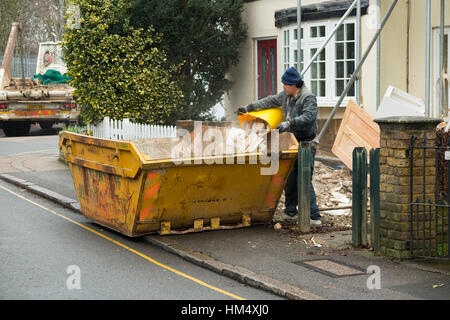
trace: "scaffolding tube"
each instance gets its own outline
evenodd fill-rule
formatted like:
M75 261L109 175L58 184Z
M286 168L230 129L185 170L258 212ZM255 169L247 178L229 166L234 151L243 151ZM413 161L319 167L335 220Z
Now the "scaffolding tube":
M338 101L329 116L327 120L315 141L317 143L319 143L322 137L327 129L337 110L346 95L355 81L357 75L368 56L373 46L377 40L383 28L390 16L398 1L399 0L393 0L377 31L373 37L369 45L361 59L360 63L357 66L352 76L347 84Z
M359 0L355 0L342 17L338 23L321 46L310 60L308 64L301 72L301 76L303 77L306 72L311 66L313 62L314 62L321 52L325 47L345 20L350 14L353 9L354 9L356 5Z

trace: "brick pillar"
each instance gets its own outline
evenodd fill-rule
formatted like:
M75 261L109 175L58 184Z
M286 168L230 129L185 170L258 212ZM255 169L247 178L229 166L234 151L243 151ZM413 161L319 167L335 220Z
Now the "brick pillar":
M426 137L429 144L434 144L436 136L436 126L442 120L422 117L392 117L374 120L379 124L381 133L380 138L380 253L391 258L406 259L411 258L410 249L411 233L410 226L410 161L406 151L410 145L411 136L415 135L418 139L416 145ZM415 150L415 161L413 195L413 199L419 197L422 201L423 193L423 155L422 150ZM426 155L426 179L425 190L427 199L434 198L435 176L435 157L434 150L430 150Z

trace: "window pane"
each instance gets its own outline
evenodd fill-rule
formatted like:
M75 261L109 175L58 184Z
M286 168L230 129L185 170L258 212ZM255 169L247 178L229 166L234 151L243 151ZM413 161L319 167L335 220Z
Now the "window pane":
M336 34L336 41L344 41L344 25L341 25L337 31Z
M284 48L284 63L287 64L289 63L288 56L288 48Z
M355 57L355 46L354 42L348 42L347 45L347 59L354 59Z
M297 40L298 38L298 29L294 29L294 33L293 36L294 40Z
M348 78L351 77L351 76L355 70L355 62L353 61L347 61L347 76Z
M347 40L354 40L355 38L355 33L354 35L355 31L354 24L352 23L350 24L346 24L346 28Z
M344 78L344 62L336 62L336 78Z
M296 48L294 51L294 63L297 64L298 60L298 53L297 55L298 51Z
M344 80L336 80L336 96L340 96L342 93L344 89Z
M344 59L344 44L342 43L337 43L336 46L336 59L340 60L343 59Z
M325 48L321 51L320 55L320 59L321 61L325 61L326 59L326 50Z
M311 81L311 92L315 95L317 96L317 81Z
M325 62L321 62L323 63L319 63L320 77L321 79L325 79L326 77L326 71L325 73L326 69Z
M289 36L290 38L290 34L289 30L286 30L284 33L284 38L285 46L289 46L290 41Z
M445 73L448 73L448 64L449 60L448 45L448 34L445 34L444 37L444 47L443 51L444 61L444 67Z
M267 76L267 67L266 48L263 48L262 51L262 78L263 94L261 95L266 96L267 94L266 95L267 90L266 86Z
M273 48L270 48L270 62L271 80L271 95L273 95L277 92L275 92L276 83L275 64L276 66L275 57L275 48L271 47Z
M347 96L353 96L351 97L355 96L355 90L354 83L349 90L347 94ZM347 81L346 83L348 83Z
M317 71L317 63L313 63L311 67L311 78L313 79L317 79L318 72Z
M325 37L325 26L320 26L319 29L320 34L318 35L321 37Z
M317 27L312 27L310 28L311 32L310 35L311 33L311 38L316 38L317 36Z
M319 83L320 85L319 90L320 88L319 92L320 90L319 94L320 96L325 97L326 95L326 82L324 81L320 81Z
M313 57L317 51L317 48L312 48L311 50L310 48L310 53L311 57Z

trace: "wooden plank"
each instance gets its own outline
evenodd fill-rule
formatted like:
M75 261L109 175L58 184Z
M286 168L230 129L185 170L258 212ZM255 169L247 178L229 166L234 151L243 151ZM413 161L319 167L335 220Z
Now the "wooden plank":
M350 100L347 106L333 146L332 151L348 168L352 170L352 155L354 147L364 147L367 151L369 153L371 149L375 149L380 147L380 129L377 123L374 122L372 117L352 100Z

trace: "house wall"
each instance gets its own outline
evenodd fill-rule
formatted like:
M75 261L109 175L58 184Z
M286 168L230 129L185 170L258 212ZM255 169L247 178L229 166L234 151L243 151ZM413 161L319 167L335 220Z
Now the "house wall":
M282 29L275 27L274 13L278 10L295 7L297 6L297 0L280 0L276 1L268 0L260 0L246 3L243 18L248 25L248 38L241 48L241 55L239 65L231 70L228 75L229 79L235 83L230 92L225 97L225 103L227 120L231 120L236 116L231 113L240 106L249 104L256 99L256 78L255 49L257 41L266 38L277 38L277 61L278 69L277 71L278 91L282 91L281 77L283 72L282 49ZM377 110L375 104L376 98L376 93L374 89L376 82L376 50L374 48L368 57L366 62L361 71L361 85L362 91L361 104L369 113L373 113ZM361 53L367 47L373 35L376 31L376 25L370 22L376 17L369 14L362 16L361 27ZM322 106L319 108L319 119L326 120L334 105ZM335 115L335 119L341 119L345 110L345 102ZM302 0L302 6L310 4L323 2L323 0ZM376 4L376 0L371 0L369 5ZM377 12L373 8L368 11L374 13Z
M381 34L380 40L381 46L380 69L380 102L388 86L392 85L424 100L425 96L425 12L426 0L399 0L396 7ZM243 18L248 25L248 38L242 46L239 65L230 70L228 78L235 83L231 90L224 98L227 120L236 120L236 115L232 113L240 106L247 105L256 99L255 47L258 40L269 38L277 38L277 86L278 92L282 90L281 77L283 72L282 47L282 29L275 27L274 15L277 10L296 7L298 0L259 0L246 3ZM366 61L361 70L361 105L372 117L377 110L376 99L376 44L372 49ZM362 16L361 27L361 56L368 46L377 28L376 22L377 0L370 0L368 14ZM324 137L327 141L323 143L328 150L332 145L345 109L345 101L336 114L333 121ZM438 28L440 23L440 0L432 0L432 28ZM321 128L335 105L323 106L319 107L318 123ZM383 18L392 1L386 0L380 0L380 18ZM446 0L446 26L450 26L450 0ZM302 6L321 2L325 0L302 0ZM432 51L431 56L431 76L433 79L433 63L434 55ZM408 29L408 12L410 12L410 23ZM434 103L432 91L431 103ZM434 45L432 36L432 49Z
M261 0L250 2L245 4L245 9L243 15L243 19L248 26L248 36L246 41L242 46L240 50L241 54L238 66L232 68L227 78L235 83L230 92L224 98L227 120L233 120L236 116L231 113L240 106L247 105L256 99L256 80L255 67L256 69L255 56L256 52L255 47L258 40L269 38L277 38L277 65L282 66L282 55L281 30L275 27L274 16L276 10L296 6L298 0L279 0L275 1L267 0ZM277 75L278 83L277 87L280 92L281 85L280 74L281 69L279 66Z

